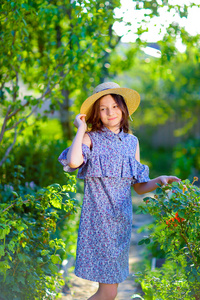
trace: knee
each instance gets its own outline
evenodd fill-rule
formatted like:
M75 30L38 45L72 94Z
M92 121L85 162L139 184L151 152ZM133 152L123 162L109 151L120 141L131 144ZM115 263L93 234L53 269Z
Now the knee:
M117 289L118 288L114 289L111 291L110 291L107 299L110 300L114 300L116 298L117 294Z
M118 285L116 284L111 284L109 285L105 285L100 287L99 291L101 295L101 299L108 300L114 300L116 298L117 294L117 289Z

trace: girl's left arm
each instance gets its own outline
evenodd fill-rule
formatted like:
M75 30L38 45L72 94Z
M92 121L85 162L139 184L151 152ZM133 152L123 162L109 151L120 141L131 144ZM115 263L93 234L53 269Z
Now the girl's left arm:
M180 179L175 176L167 176L163 175L153 179L147 182L139 183L135 183L133 186L134 190L140 195L153 191L157 188L158 188L158 186L157 184L165 185L169 183L171 183L175 181L178 182L182 180Z
M169 183L171 183L175 181L178 182L182 180L180 179L175 176L168 176L162 175L164 176L160 176L149 181L148 182L138 183L133 184L133 187L136 192L141 195L155 190L158 186L157 184L165 185ZM139 143L138 141L136 151L135 157L140 163L140 156Z

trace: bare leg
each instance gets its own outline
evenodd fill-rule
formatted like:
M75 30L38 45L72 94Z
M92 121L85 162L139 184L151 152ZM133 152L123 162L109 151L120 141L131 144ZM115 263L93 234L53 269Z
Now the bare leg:
M114 300L117 295L117 292L118 284L109 284L99 283L99 287L96 293L87 300Z

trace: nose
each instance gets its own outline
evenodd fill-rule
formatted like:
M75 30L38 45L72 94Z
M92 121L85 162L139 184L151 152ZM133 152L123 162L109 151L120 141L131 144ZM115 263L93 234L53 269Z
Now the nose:
M112 108L108 108L108 114L109 116L113 114L113 109Z

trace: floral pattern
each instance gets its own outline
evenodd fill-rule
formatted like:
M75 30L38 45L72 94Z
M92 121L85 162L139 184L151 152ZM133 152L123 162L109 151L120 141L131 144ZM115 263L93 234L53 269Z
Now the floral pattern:
M76 275L85 279L102 283L119 283L125 280L129 273L128 262L132 223L132 212L131 185L138 182L149 182L148 167L136 161L135 156L137 143L137 139L134 135L125 133L122 131L117 135L105 127L102 132L88 132L92 142L92 149L83 144L82 147L84 162L79 168L77 177L85 180L84 191L84 196L81 215L77 245L77 253L75 271ZM66 157L68 148L59 155L59 160L64 167L64 170L68 172L76 170L67 167Z

